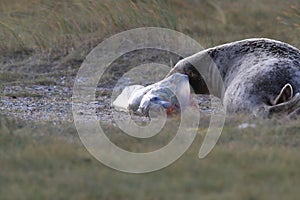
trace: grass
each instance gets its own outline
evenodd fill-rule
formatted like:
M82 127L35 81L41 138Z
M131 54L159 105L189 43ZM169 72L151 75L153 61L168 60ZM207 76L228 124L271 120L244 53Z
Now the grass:
M228 117L224 130L216 147L205 159L199 160L197 155L207 127L207 122L200 125L194 145L176 162L163 170L147 174L137 175L121 173L106 167L93 158L82 145L72 124L63 123L33 123L0 116L0 189L1 199L155 199L266 199L299 199L300 172L299 167L300 127L298 121L255 120L239 116ZM57 83L54 77L65 76L75 76L78 66L91 49L106 38L116 33L138 27L153 26L169 28L185 33L200 42L204 47L208 47L231 41L252 37L267 37L283 41L300 48L300 4L298 0L283 1L267 0L263 1L253 0L244 1L224 0L192 0L186 1L172 0L130 0L126 1L94 0L85 1L77 0L60 1L40 0L1 0L0 5L0 85L1 92L7 84L38 84L49 85ZM110 134L111 140L125 148L133 150L151 150L162 146L172 137L171 133L174 128L171 123L158 138L154 138L150 143L125 137L111 124L106 124L106 129ZM244 122L257 124L255 128L238 129L238 125ZM29 96L33 94L21 93L16 96ZM105 95L107 91L103 90L98 95ZM204 117L203 122L210 120Z
M1 2L0 6L1 18L0 25L2 28L0 34L0 38L4 39L0 45L0 49L4 50L35 49L44 52L59 54L60 56L64 56L74 49L84 46L88 50L109 34L137 27L150 25L153 26L163 26L176 29L176 19L172 11L172 7L169 1L161 2L154 0L148 2L120 1L97 0L85 1L72 0L65 2L61 2L44 0L39 2L31 1L30 3L18 1L5 1Z
M58 127L50 123L46 124L34 124L2 118L0 130L0 178L0 191L2 199L137 199L222 199L298 199L300 179L299 167L300 163L299 150L300 144L299 125L294 122L287 122L283 125L275 121L263 122L256 120L249 121L257 124L257 128L249 128L241 130L237 128L238 122L228 122L217 145L206 159L199 160L197 156L205 131L205 125L200 126L199 132L193 145L182 157L169 167L156 172L137 175L122 173L108 168L93 158L82 145L78 139L76 131L71 124L62 124ZM138 145L137 141L122 140L117 132L111 131L116 142L130 147ZM107 129L116 130L113 126L107 124ZM267 130L265 123L270 125ZM156 143L162 142L157 139ZM163 140L167 139L162 135ZM169 134L167 130L164 134Z
M0 4L0 50L5 53L28 50L36 52L42 52L46 55L60 58L68 55L74 59L79 55L83 58L90 50L106 37L122 31L138 27L153 26L163 27L177 30L189 35L200 42L205 47L248 37L269 37L281 40L299 46L298 38L299 32L299 1L279 2L272 0L263 1L251 0L246 2L229 0L221 1L200 1L192 0L188 1L170 0L156 1L158 0L142 1L129 0L125 1L92 0L88 1L73 0L62 2L45 0L35 1L3 0Z

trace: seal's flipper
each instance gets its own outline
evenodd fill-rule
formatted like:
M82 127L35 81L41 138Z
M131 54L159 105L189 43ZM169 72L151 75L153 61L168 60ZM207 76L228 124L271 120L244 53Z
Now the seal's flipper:
M282 89L279 95L275 98L274 105L279 105L277 104L283 103L289 101L293 98L293 89L292 87L289 83L285 85Z

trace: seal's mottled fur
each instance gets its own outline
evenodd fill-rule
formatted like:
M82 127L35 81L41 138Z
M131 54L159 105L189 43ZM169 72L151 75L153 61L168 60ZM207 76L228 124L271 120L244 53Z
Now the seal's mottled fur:
M180 61L174 67L167 76L177 72L187 74L189 77L191 85L196 93L203 94L211 94L221 97L224 105L229 112L249 112L262 117L269 117L282 114L293 116L300 112L300 50L288 44L274 40L261 38L247 39L218 46L204 50ZM219 88L215 89L220 84L215 76L216 72L213 69L213 65L206 59L209 58L215 65L223 82L223 91Z

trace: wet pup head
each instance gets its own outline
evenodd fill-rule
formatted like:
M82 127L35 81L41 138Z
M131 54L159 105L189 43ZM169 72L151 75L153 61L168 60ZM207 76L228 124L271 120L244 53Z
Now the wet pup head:
M153 110L163 108L169 114L179 111L180 109L190 105L191 101L189 81L188 77L183 74L175 73L163 80L152 85L146 87L147 89L143 88L135 93L131 96L128 109L132 111L142 115L149 115L149 112L152 108Z

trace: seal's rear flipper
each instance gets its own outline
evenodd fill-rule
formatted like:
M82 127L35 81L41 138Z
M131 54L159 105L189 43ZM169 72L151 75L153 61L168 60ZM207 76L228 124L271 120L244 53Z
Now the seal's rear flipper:
M288 101L281 103L277 105L272 106L268 106L266 110L269 118L276 114L277 115L281 116L283 115L287 115L293 113L293 111L295 111L300 108L300 93L296 93L292 99Z
M274 101L271 100L271 104L265 105L263 105L254 110L254 115L256 116L260 116L264 118L270 118L275 115L276 116L278 116L289 115L291 119L300 114L300 93L293 94L293 89L292 87L288 82L281 90L280 94L276 97Z
M279 105L277 104L283 103L289 101L293 98L293 89L292 87L289 83L285 85L282 89L279 95L275 98L274 103L274 105Z
M300 107L298 108L287 116L288 119L290 119L294 120L299 118L300 116Z

